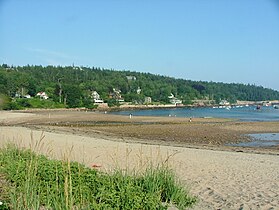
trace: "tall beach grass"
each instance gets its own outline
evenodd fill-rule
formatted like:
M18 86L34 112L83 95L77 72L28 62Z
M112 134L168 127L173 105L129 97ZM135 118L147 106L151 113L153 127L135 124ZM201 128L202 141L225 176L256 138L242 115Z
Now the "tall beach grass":
M0 202L4 203L0 205L0 209L89 209L167 209L170 205L175 206L180 209L185 209L194 205L197 200L195 197L190 196L188 192L178 180L173 171L165 163L147 166L143 171L125 170L117 167L113 170L109 172L105 172L101 171L96 168L90 168L80 163L70 161L66 154L64 160L58 160L50 159L46 156L35 153L34 146L27 149L22 149L12 144L7 144L4 148L0 149L0 179L5 179L3 190L3 196L0 195ZM33 143L37 149L42 146L43 135L39 142Z

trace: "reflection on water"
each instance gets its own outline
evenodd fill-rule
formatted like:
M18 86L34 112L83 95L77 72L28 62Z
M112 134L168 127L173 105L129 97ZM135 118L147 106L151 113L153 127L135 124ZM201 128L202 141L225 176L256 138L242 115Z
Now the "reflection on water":
M279 145L279 133L262 133L260 134L249 134L248 136L252 137L253 140L250 142L244 142L232 145L233 146L251 147L269 147Z

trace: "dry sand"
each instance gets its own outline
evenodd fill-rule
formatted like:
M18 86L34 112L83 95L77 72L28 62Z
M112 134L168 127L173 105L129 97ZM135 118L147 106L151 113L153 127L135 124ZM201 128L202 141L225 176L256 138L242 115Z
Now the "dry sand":
M172 146L162 146L131 142L128 141L130 135L111 134L116 127L112 125L108 126L92 127L87 124L93 120L83 116L64 112L54 113L20 113L0 112L0 121L2 125L0 129L0 137L2 146L8 141L14 141L22 147L34 146L36 141L44 136L41 145L37 150L48 155L53 158L62 158L68 155L72 159L83 163L90 167L94 164L100 166L100 170L109 170L116 167L125 167L131 169L139 170L149 164L155 164L164 162L174 169L179 177L190 190L192 194L197 196L201 200L193 209L279 209L279 155L256 154L247 152L223 151L217 150L219 143L212 147L204 147L208 149L195 146L200 149ZM243 132L253 130L249 124L245 126L220 120L215 120L210 122L202 120L193 125L189 125L191 130L195 126L197 130L206 129L218 133L219 129L219 124L223 124L221 128L226 127L227 133L234 130L239 131L236 127L242 128ZM135 122L150 122L155 132L162 125L168 125L164 128L184 125L188 125L185 119L142 118L137 118ZM95 114L94 119L99 123L106 121L117 122L122 121L125 127L127 119L123 117L118 118L107 115ZM88 121L83 132L79 127L73 128L74 122L80 122ZM255 125L262 129L276 131L276 125L264 126L260 123ZM129 130L135 129L134 125L138 130L137 123L127 128ZM59 127L52 125L67 123L67 126ZM217 131L210 127L213 123ZM62 116L69 116L66 121ZM215 134L211 135L206 138L213 138ZM199 123L205 124L201 129ZM160 122L159 126L153 123ZM47 131L42 132L39 128ZM274 153L278 152L275 147ZM160 143L158 140L153 143ZM89 133L89 129L94 130ZM27 125L30 127L22 127Z

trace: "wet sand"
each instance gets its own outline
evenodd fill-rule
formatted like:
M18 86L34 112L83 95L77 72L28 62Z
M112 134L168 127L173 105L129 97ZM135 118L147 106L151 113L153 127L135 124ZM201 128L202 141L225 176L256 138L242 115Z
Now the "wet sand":
M279 205L279 163L278 148L274 147L269 149L239 148L225 146L224 144L250 140L243 134L262 132L279 132L279 122L265 122L247 123L221 119L193 119L191 123L187 118L167 118L141 117L117 116L100 113L69 111L41 111L30 113L22 113L0 112L0 136L2 146L8 141L16 141L19 145L27 147L34 145L34 141L38 140L43 135L43 147L36 150L55 158L63 158L73 146L71 154L71 159L82 162L90 167L94 164L101 166L99 170L109 170L116 167L121 167L138 170L150 164L165 163L175 170L180 179L190 188L190 192L199 198L201 202L193 209L276 209ZM31 130L33 136L33 143L31 142Z
M162 117L153 117L133 116L130 120L130 116L113 115L96 112L73 111L39 110L41 111L15 112L6 112L10 116L7 120L2 113L2 121L0 116L0 125L17 125L45 131L75 134L87 136L98 136L108 138L112 138L118 141L133 142L139 142L144 144L148 144L178 146L194 148L205 148L215 150L223 150L258 153L279 154L279 146L264 148L255 148L233 147L227 145L243 142L252 140L245 134L262 133L279 133L279 122L240 122L236 120L228 119L204 118L193 118L190 123L188 118ZM16 118L19 114L24 117Z

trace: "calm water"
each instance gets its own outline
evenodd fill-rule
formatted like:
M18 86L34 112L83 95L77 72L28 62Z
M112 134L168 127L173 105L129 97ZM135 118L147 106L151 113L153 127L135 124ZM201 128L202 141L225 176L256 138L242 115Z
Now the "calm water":
M247 107L236 107L228 109L224 108L213 108L209 107L203 108L179 108L163 109L141 110L124 111L114 112L114 114L127 115L132 114L135 116L160 116L193 117L193 118L198 117L207 118L211 117L216 118L232 118L237 119L241 121L279 121L279 109L275 109L272 107L263 107L258 111L255 106L249 106Z
M279 145L279 133L263 133L259 134L249 134L248 136L252 137L253 140L250 142L243 142L236 144L231 145L233 146L250 147L269 147Z

